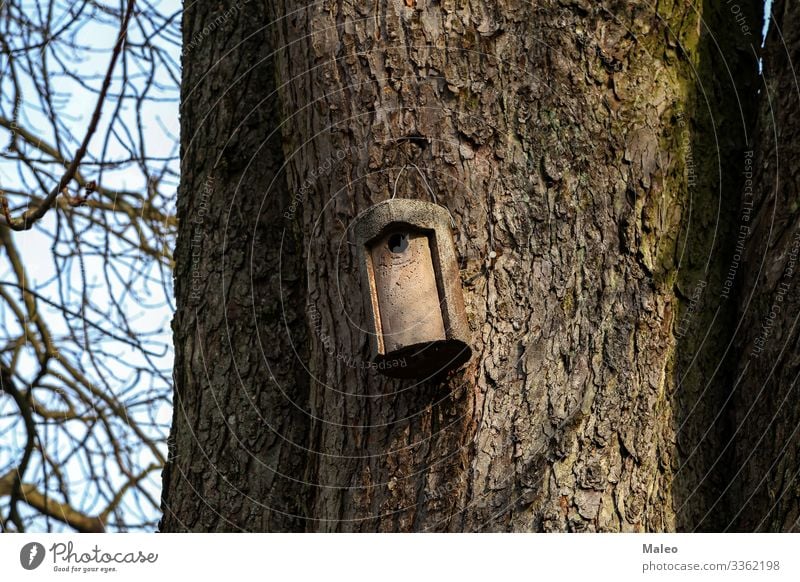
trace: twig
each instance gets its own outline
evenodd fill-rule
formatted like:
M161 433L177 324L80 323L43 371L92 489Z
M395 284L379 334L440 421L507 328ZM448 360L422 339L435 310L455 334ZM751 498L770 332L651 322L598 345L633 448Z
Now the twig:
M73 179L87 151L89 143L98 126L105 100L113 78L113 72L125 41L128 26L136 0L128 0L126 11L122 21L119 34L113 50L111 60L86 134L72 161L56 187L50 192L41 205L24 213L21 218L13 219L9 216L5 216L9 228L16 231L28 230L47 213L54 203L57 197Z

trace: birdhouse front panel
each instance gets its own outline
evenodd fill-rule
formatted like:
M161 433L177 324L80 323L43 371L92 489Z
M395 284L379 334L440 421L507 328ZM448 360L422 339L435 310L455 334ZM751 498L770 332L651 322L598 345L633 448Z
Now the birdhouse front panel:
M408 229L398 229L383 236L371 248L371 256L378 307L380 331L384 352L393 352L409 346L446 339L445 329L428 235Z

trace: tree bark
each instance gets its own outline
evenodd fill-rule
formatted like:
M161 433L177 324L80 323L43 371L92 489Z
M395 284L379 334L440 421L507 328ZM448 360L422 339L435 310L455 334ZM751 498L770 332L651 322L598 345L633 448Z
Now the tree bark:
M716 46L696 7L683 2L550 1L419 1L298 3L288 0L267 9L251 1L184 58L183 159L176 283L176 408L164 493L163 530L422 531L667 531L692 527L722 478L703 478L728 426L712 420L726 400L726 370L706 371L725 351L697 340L693 323L686 323L698 281L721 285L739 203L738 183L726 177L745 145L750 113L734 103L754 98L755 60L743 35L723 35ZM389 197L433 199L452 213L474 356L464 368L443 379L414 382L386 379L368 366L365 307L351 239L352 221L359 212ZM211 7L195 5L183 15L185 44L219 15ZM733 26L729 9L706 4L703 17L721 27ZM738 47L746 47L722 77L713 64ZM712 338L724 335L732 308L726 302ZM710 147L706 134L720 127L724 139ZM738 100L724 91L727 83L741 90ZM206 204L201 230L192 221ZM707 240L716 220L720 239ZM754 1L746 10L757 24ZM693 367L684 350L698 353Z
M800 90L793 64L800 62L800 7L797 3L778 0L773 5L774 16L764 55L764 72L755 151L751 164L739 172L752 171L740 213L742 225L748 229L742 263L743 275L739 304L738 372L742 379L734 388L735 404L731 410L734 456L726 493L731 509L725 528L743 531L800 531L800 388L797 383L800 372L800 273L800 215L798 211L800 190L796 168L800 154L798 109Z
M183 15L184 45L181 118L181 184L178 196L179 231L176 252L175 290L177 309L173 322L175 351L173 424L169 444L171 456L163 475L163 531L289 531L303 529L305 460L298 450L306 439L308 381L285 340L289 331L301 357L306 345L301 254L296 247L297 235L280 217L291 200L280 172L282 158L279 134L270 132L279 122L274 86L274 72L266 30L267 17L264 5L251 1L234 5L196 2Z

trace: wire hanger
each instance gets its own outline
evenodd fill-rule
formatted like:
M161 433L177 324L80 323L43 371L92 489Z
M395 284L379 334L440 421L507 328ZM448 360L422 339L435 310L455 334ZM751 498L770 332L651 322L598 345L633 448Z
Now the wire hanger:
M434 203L439 205L437 197L430 186L426 178L417 165L412 162L405 163L399 172L394 182L393 193L390 199L395 199L399 180L403 173L409 165L414 167L421 178ZM443 206L450 216L451 225L455 230L456 226L456 222L450 210L445 206Z

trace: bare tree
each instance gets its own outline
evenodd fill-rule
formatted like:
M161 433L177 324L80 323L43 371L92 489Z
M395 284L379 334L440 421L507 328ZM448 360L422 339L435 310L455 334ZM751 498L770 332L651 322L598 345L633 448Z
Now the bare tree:
M167 11L157 3L129 0L123 2L6 0L0 3L0 126L2 133L0 247L0 316L2 323L0 418L0 525L4 531L46 530L68 527L81 531L152 529L158 516L158 472L164 461L164 441L170 401L170 351L165 330L171 308L172 241L175 228L176 139L160 116L169 114L177 95L180 11L176 5Z

